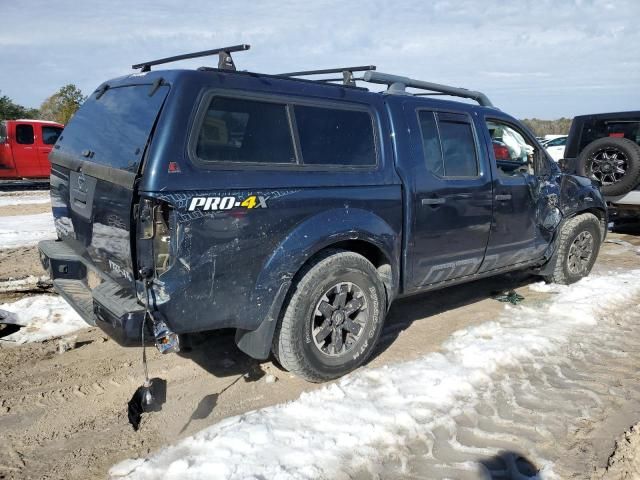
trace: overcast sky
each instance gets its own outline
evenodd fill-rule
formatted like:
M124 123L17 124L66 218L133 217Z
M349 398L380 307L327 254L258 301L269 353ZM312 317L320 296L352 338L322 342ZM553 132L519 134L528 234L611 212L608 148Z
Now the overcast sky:
M241 43L251 43L251 51L235 54L237 68L267 73L375 63L379 70L484 91L498 107L518 117L556 118L586 113L640 109L640 0L471 1L354 1L249 1L81 0L0 0L0 91L24 106L36 107L60 86L74 82L87 95L104 80L130 72L130 64L161 57ZM205 58L170 66L191 68L206 64L216 66L216 58Z

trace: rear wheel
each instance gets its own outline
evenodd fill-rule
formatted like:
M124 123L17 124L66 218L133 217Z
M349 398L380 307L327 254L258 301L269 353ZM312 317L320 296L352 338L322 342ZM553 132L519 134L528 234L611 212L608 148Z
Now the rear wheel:
M579 215L568 220L561 228L558 249L556 266L552 274L544 277L546 281L563 284L571 284L587 276L590 272L596 260L598 255L602 237L600 222L594 215L588 213Z
M608 196L614 196L623 195L635 188L640 180L640 146L628 139L611 137L597 140L586 146L579 156L578 165L578 173L597 181L602 185L602 192Z
M361 365L371 354L381 331L386 310L384 287L375 268L367 259L356 253L338 250L332 250L324 253L314 262L304 268L289 298L275 334L273 348L275 356L284 368L312 382L326 381L344 375Z

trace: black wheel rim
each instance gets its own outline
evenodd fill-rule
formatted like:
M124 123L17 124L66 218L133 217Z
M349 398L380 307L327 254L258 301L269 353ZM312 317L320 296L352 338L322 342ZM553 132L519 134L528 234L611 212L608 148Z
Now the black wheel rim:
M586 274L593 254L594 246L594 240L592 234L587 231L583 231L576 237L570 247L568 257L568 269L570 273L578 275Z
M341 356L351 351L363 334L368 317L367 300L361 288L353 282L340 282L326 291L317 303L311 318L311 329L314 345L322 354L332 357Z
M616 148L605 148L595 152L590 158L589 169L589 175L592 179L596 180L605 186L617 183L625 176L628 168L628 161L627 157L623 152Z

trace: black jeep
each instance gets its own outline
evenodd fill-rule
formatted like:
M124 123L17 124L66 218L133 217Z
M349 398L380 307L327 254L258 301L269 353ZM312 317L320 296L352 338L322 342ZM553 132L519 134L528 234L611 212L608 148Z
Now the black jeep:
M96 324L124 343L140 340L141 334L154 336L161 351L177 350L177 335L223 328L235 328L238 347L255 358L267 358L272 351L284 367L314 382L335 378L361 365L373 351L392 300L517 269L531 269L553 282L572 283L590 273L605 234L606 208L597 186L587 178L563 174L525 126L494 107L483 93L378 72L371 66L271 75L235 70L230 52L248 48L240 46L181 56L176 59L216 53L221 57L217 69L150 71L150 66L177 59L140 63L141 72L107 81L96 89L67 126L52 152L51 196L59 240L40 243L43 265L49 269L56 289L90 324ZM433 93L475 100L480 106L425 96ZM380 93L362 85L386 88Z
M627 219L640 220L640 111L630 111L577 116L573 120L567 141L564 158L560 163L564 171L589 177L600 184L604 195L611 208L612 218L622 220Z

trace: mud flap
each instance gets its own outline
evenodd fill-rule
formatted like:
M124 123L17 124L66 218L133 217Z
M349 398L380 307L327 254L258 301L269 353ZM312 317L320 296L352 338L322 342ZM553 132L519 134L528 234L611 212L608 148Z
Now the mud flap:
M263 360L269 357L274 334L286 293L287 293L292 281L287 281L281 284L275 297L272 305L267 316L256 330L250 330L236 329L235 341L239 349L253 358Z

